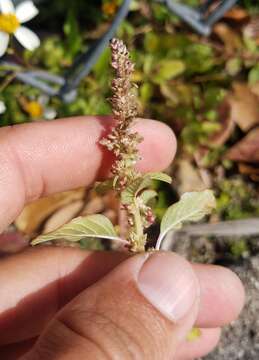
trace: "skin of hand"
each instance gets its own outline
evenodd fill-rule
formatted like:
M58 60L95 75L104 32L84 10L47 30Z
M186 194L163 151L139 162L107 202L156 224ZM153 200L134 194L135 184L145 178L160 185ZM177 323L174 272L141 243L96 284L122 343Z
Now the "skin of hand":
M123 359L186 360L202 357L214 348L220 338L220 328L238 317L244 303L244 290L238 277L228 269L212 265L191 264L176 254L164 252L132 255L113 252L88 252L72 248L37 247L0 260L0 281L1 285L0 308L0 357L7 360L20 358L24 360ZM43 196L90 184L108 175L113 158L98 145L99 139L113 126L112 117L94 117L90 116L0 128L0 227L1 231L16 218L26 204ZM157 171L165 168L172 162L176 149L176 140L171 130L165 125L156 121L139 119L134 127L145 139L140 146L141 160L137 166L140 171ZM192 326L201 328L201 337L191 342L185 339Z

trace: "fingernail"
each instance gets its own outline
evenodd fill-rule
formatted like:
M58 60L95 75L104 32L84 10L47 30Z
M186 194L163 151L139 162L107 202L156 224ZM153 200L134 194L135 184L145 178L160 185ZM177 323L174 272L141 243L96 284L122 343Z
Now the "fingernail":
M137 281L140 292L144 295L146 299L164 315L173 321L177 321L183 317L188 313L195 301L199 293L199 286L195 275L189 263L178 255L170 253L161 253L163 252L150 254L140 270Z

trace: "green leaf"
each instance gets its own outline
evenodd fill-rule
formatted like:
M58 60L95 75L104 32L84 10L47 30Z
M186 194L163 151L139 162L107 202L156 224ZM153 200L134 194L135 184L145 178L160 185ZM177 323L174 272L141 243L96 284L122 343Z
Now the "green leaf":
M199 192L188 192L181 196L180 201L174 204L168 208L163 218L162 219L159 240L158 238L157 245L158 250L162 240L167 232L173 229L180 229L183 223L188 221L198 221L202 219L205 215L210 213L216 206L215 198L211 190L206 190Z
M154 198L158 195L156 191L154 190L145 190L141 193L140 197L145 205L147 204Z
M185 65L183 61L179 60L169 60L165 59L160 61L159 62L157 66L157 70L153 77L152 78L154 82L159 84L165 82L163 81L169 80L178 76L185 72Z
M168 175L164 173L160 172L152 172L154 173L149 173L144 176L146 178L150 178L152 180L156 180L164 182L171 184L172 180L172 178Z
M72 7L68 9L67 17L64 26L64 32L66 36L66 43L68 52L71 57L73 57L79 52L82 47L82 38L81 34L77 20L77 14L75 8Z
M248 77L248 81L250 85L252 85L258 82L259 80L259 64L255 65L250 71Z
M93 238L101 238L106 239L117 240L123 242L123 240L119 239L117 234L112 224L109 219L104 216L99 214L83 217L79 217L74 219L70 222L62 226L58 229L51 232L47 234L42 235L33 240L31 244L35 245L49 241L58 240L60 239L73 242L77 242L83 239L88 237Z
M121 194L121 200L123 204L128 205L132 204L141 191L150 186L151 186L152 180L156 180L171 183L172 180L170 176L166 174L159 172L155 172L153 173L149 173L143 176L138 178L131 183Z

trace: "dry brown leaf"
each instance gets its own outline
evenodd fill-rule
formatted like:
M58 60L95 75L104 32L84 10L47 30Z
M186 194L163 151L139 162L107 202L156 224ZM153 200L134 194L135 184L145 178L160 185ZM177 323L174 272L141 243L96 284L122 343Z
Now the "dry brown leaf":
M232 118L231 115L231 109L230 104L226 101L221 104L221 105L218 111L219 115L220 123L220 130L215 133L210 137L209 142L210 144L215 146L215 145L219 146L225 144L232 134L235 127L235 123Z
M227 152L226 157L227 158L233 161L253 163L259 163L259 127L257 127L249 132L243 139L236 144Z
M248 175L259 175L259 167L252 166L249 164L243 163L239 163L238 166L239 171L241 174Z
M82 211L81 215L83 216L90 215L103 212L105 208L104 202L102 198L103 197L97 196L96 197L89 200Z
M110 209L107 209L104 213L103 211L103 215L107 217L113 224L116 224L117 220L117 214L114 210Z
M42 233L44 234L55 230L71 220L78 215L84 204L84 200L78 200L74 202L65 206L55 212L46 222Z
M254 182L259 182L259 175L255 174L251 174L250 176L251 180L256 181Z
M85 189L82 188L77 190L60 193L49 197L43 198L26 206L15 222L15 224L18 230L26 234L33 234L40 226L44 220L45 220L58 209L77 200L82 200L85 194Z
M206 185L203 181L199 173L199 170L192 164L190 160L186 159L180 159L177 164L177 168L176 177L178 184L179 184L177 188L179 192L180 195L186 192L197 191L201 191L207 189Z
M225 49L226 53L235 53L235 52L243 47L242 41L240 36L238 33L231 29L231 27L224 23L219 23L214 26L213 32L219 37L219 39L223 42Z
M230 105L231 109L231 119L239 126L242 131L246 132L250 129L255 125L259 123L259 97L255 95L247 85L239 83L235 83L233 86L233 93L228 97L228 101Z
M239 163L238 166L239 172L242 174L247 175L254 181L258 182L259 180L259 168L258 166L256 167L249 164L243 163Z
M236 6L226 12L224 16L226 18L237 21L241 21L247 19L249 15L245 9L239 6Z

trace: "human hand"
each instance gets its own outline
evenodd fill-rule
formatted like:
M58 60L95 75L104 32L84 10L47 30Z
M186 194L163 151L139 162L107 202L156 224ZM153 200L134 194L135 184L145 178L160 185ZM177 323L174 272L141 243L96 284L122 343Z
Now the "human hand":
M243 287L235 274L221 267L209 265L192 265L176 254L164 252L134 255L112 252L88 252L70 248L38 247L0 261L1 294L0 299L0 353L3 360L16 359L26 353L24 360L87 359L192 359L202 356L211 351L218 341L221 327L237 317L243 305L244 299ZM43 196L92 183L96 178L106 175L112 161L111 156L98 147L98 140L112 124L112 118L88 117L22 125L17 127L0 129L0 230L4 229L19 213L26 203ZM140 120L136 126L146 140L139 146L142 159L138 165L140 171L155 171L163 169L172 161L176 146L175 139L169 128L158 122ZM194 342L186 342L186 335L194 325L202 328L202 336Z

